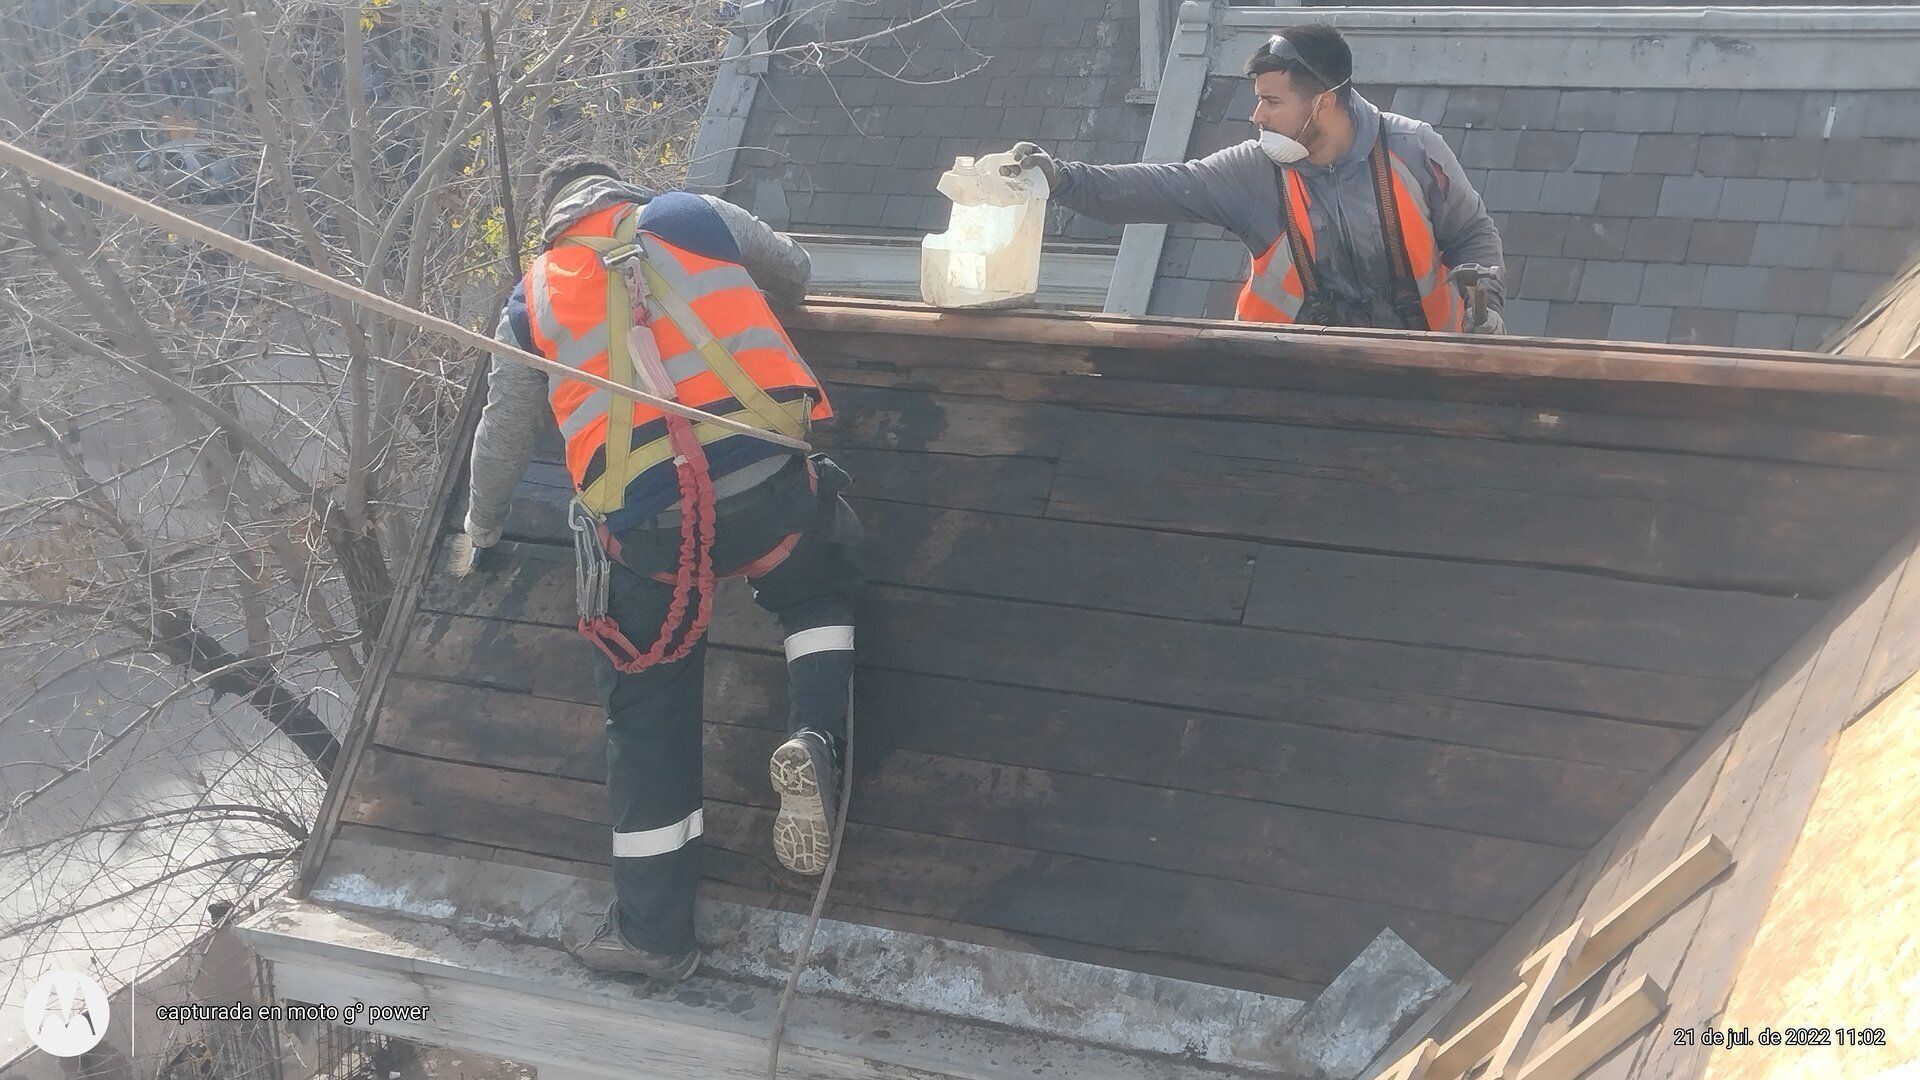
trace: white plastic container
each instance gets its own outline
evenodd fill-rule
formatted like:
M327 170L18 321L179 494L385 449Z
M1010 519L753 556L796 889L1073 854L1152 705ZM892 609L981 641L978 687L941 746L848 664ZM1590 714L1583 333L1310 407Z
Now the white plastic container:
M1049 185L1039 169L1027 168L1017 176L1002 176L999 169L1014 162L1010 152L977 158L959 157L936 185L954 204L948 230L922 239L921 294L926 303L943 308L986 308L1018 305L1036 295Z

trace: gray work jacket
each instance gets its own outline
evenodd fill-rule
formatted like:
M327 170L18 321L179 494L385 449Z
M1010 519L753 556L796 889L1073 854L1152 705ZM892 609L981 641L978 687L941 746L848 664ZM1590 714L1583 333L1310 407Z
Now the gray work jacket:
M1422 180L1442 261L1447 265L1504 265L1501 240L1479 194L1472 188L1452 150L1428 123L1378 109L1356 92L1351 94L1347 110L1356 130L1353 145L1336 161L1324 166L1302 161L1293 165L1306 182L1315 248L1314 261L1326 299L1364 325L1403 329L1403 321L1392 303L1389 268L1369 156L1378 137ZM1068 208L1109 223L1206 223L1223 228L1241 240L1254 258L1266 252L1283 233L1281 169L1251 140L1185 163L1098 165L1062 161L1052 198ZM1489 284L1488 306L1498 311L1504 303L1503 288Z

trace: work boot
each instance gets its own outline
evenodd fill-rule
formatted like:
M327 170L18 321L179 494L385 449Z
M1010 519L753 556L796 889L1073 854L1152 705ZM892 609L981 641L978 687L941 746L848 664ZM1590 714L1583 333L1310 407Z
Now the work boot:
M780 798L780 809L774 824L773 839L775 853L783 865L799 874L818 875L824 871L831 849L834 816L839 804L841 774L837 750L829 736L812 729L801 729L777 749L770 759L770 775L773 788Z
M608 913L587 937L568 937L565 943L568 952L583 964L596 970L637 974L676 984L692 974L703 958L697 944L681 956L671 956L640 949L630 945L618 929L614 909L610 907Z

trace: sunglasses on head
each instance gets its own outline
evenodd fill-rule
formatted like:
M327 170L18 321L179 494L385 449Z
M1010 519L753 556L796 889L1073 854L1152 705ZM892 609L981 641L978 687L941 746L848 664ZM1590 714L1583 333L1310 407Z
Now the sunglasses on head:
M1332 80L1304 58L1290 40L1279 34L1271 36L1261 51L1286 64L1297 65L1329 89L1336 89L1345 84L1346 80Z

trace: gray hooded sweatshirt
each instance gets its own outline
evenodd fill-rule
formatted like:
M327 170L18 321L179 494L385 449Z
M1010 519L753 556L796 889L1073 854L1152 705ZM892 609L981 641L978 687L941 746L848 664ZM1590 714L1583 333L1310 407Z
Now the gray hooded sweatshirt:
M1385 243L1368 156L1380 137L1423 183L1442 262L1451 267L1468 263L1503 266L1502 242L1479 194L1472 188L1452 150L1428 123L1380 110L1355 91L1346 105L1356 133L1352 146L1333 163L1318 166L1304 160L1284 168L1297 169L1306 182L1315 247L1314 263L1327 298L1359 324L1385 328L1405 328L1391 301ZM1062 162L1053 198L1068 208L1109 223L1204 223L1224 228L1243 242L1254 258L1264 253L1283 233L1281 169L1250 139L1197 160L1174 164L1145 163L1108 165ZM1488 286L1488 307L1499 311L1505 295L1497 283Z
M803 247L741 208L716 197L674 193L674 199L609 178L595 178L590 182L569 186L565 197L556 201L544 221L543 238L548 244L575 221L620 201L648 204L659 198L676 206L668 220L683 231L670 239L696 249L714 222L701 208L689 214L687 200L697 197L709 206L737 250L739 261L775 308L796 306L804 297L810 274L810 259ZM497 542L505 525L513 493L530 462L541 430L554 425L549 402L549 377L543 372L495 355L489 371L488 391L471 454L469 504L464 530L481 547ZM528 331L524 281L514 291L499 318L494 338L537 354ZM727 495L755 484L785 464L785 458L769 458L715 479L716 495ZM724 249L724 238L705 237L708 246L718 239Z

